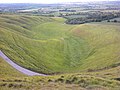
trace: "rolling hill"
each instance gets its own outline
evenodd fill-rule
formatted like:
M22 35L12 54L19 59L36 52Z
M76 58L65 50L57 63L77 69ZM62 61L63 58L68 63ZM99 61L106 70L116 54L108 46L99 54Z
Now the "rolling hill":
M0 81L0 86L7 86L9 87L12 83L12 87L22 88L20 87L29 89L35 86L38 88L40 84L42 89L42 82L49 88L51 86L48 82L55 82L52 84L55 89L55 87L57 82L58 87L67 90L66 87L70 86L67 84L71 84L75 87L79 87L78 90L86 87L90 85L98 85L112 88L120 85L119 80L113 80L119 77L120 53L120 31L120 27L119 23L108 23L104 22L98 23L90 23L78 25L69 25L64 23L65 19L56 17L52 18L39 16L17 15L8 15L0 14L0 50L6 54L9 58L19 65L23 67L36 72L48 74L53 76L43 77L42 76L38 77L37 76L33 77L29 77L22 74L10 66L0 58L0 74L2 78ZM65 83L66 86L58 83L60 82ZM10 67L7 72L6 67ZM13 78L13 74L9 75L11 73L15 73ZM75 83L80 86L74 86ZM59 74L54 76L53 73L54 74ZM34 82L33 86L31 82ZM6 71L3 73L1 72ZM63 85L63 87L60 86ZM102 88L104 87L99 87Z
M99 23L95 24L71 25L64 24L61 19L57 18L58 19L33 16L8 15L4 16L1 15L0 18L1 23L0 24L0 29L1 27L0 34L0 40L1 44L0 45L0 49L12 60L21 66L37 72L40 72L48 74L56 73L73 72L78 72L90 70L95 70L112 67L119 65L120 61L119 60L120 58L119 53L120 49L119 48L120 44L119 39L120 41L119 32L120 34L119 28L119 24L103 24Z

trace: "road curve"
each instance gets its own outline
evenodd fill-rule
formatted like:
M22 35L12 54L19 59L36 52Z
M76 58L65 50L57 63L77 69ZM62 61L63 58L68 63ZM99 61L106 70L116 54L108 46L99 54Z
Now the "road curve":
M24 74L28 75L29 76L37 76L35 75L40 76L46 76L48 75L38 73L36 72L31 71L20 66L15 63L11 60L0 50L0 57L1 57L8 63L17 70Z

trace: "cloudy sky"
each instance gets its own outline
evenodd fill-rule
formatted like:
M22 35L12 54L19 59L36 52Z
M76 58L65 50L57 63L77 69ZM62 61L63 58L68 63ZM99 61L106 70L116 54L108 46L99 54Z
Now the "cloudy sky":
M83 2L92 1L112 1L114 0L0 0L0 3L54 3L67 2L82 2L85 1ZM119 1L120 0L116 0L114 1Z

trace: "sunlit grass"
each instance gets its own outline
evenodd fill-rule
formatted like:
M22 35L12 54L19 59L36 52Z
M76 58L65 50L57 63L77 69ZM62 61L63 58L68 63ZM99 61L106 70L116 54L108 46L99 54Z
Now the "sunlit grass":
M105 23L95 23L79 25L68 25L64 24L64 19L60 18L49 18L37 16L7 15L2 15L0 18L0 49L12 60L18 64L28 69L42 73L51 74L59 74L57 75L49 76L45 77L41 76L36 76L30 77L22 74L13 68L9 65L0 57L0 89L5 90L16 90L36 89L34 90L41 89L46 89L50 88L54 90L54 89L58 88L60 90L69 90L69 88L76 90L94 88L98 88L103 89L119 90L119 85L120 85L119 81L114 79L119 78L119 66L120 60L119 62L120 54L119 56L120 47L119 49L120 43L120 36L119 24Z

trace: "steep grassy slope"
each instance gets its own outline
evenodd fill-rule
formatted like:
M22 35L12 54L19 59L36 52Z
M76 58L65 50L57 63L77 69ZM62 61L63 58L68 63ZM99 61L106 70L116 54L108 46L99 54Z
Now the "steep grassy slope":
M96 24L74 25L67 25L63 23L65 19L57 18L49 18L37 16L32 16L12 15L1 15L0 18L0 49L12 60L18 64L26 68L30 69L34 71L50 74L55 73L74 72L87 71L91 71L106 68L113 67L120 64L120 58L119 54L120 48L119 49L120 44L119 39L120 41L119 30L119 24L102 24L100 23Z
M0 78L13 77L21 77L25 76L25 75L16 70L7 63L0 57Z
M33 77L26 76L22 74L13 68L9 65L1 58L0 59L0 90L33 90L31 89L40 90L47 90L45 89L54 90L87 90L119 90L120 82L118 80L116 81L117 78L119 78L120 73L120 67L118 67L110 69L97 72L87 72L83 73L65 74L60 75L46 76L47 77L41 76L31 76Z
M34 71L50 74L55 73L67 73L63 74L48 76L47 77L41 76L36 76L30 77L22 74L13 68L9 65L0 57L0 90L29 90L33 89L38 90L47 90L45 89L53 90L57 90L55 89L62 90L119 90L120 86L119 78L120 74L120 41L120 25L112 23L95 23L79 25L72 25L74 26L64 24L64 19L60 18L49 18L37 16L7 15L0 15L0 49L12 60L18 64L26 68L30 69ZM90 72L84 72L88 70ZM69 73L73 71L75 73Z
M120 82L115 80L118 78L119 78L120 73L120 67L110 69L97 72L89 72L83 73L65 74L60 75L46 76L47 77L41 76L31 76L33 77L25 76L23 75L14 69L0 58L0 90L33 90L31 89L40 90L49 90L47 89L52 90L119 90Z
M88 57L84 60L82 62L83 64L79 67L84 70L88 69L89 70L110 68L115 67L120 65L120 54L119 56L120 50L120 35L119 37L120 33L120 28L119 24L109 23L98 23L96 24L89 24L83 25L79 27L72 31L73 34L74 32L74 35L80 37L84 38L84 40L88 42L90 47L91 47L91 52Z

